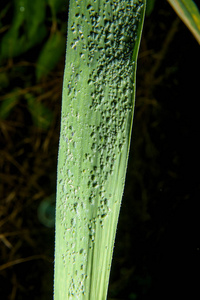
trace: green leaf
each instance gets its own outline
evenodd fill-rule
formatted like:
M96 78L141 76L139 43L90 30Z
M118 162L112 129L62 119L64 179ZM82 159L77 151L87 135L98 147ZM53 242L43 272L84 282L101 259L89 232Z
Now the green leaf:
M62 114L58 166L56 212L56 239L55 262L54 300L106 300L115 236L125 179L133 117L136 84L135 80L137 60L144 16L145 0L98 0L70 0L67 48L62 103Z
M2 9L1 7L0 14L0 28L2 28L2 20L6 15L11 5L11 3L3 4L5 5Z
M48 0L49 5L51 9L53 15L54 15L59 11L60 11L63 6L67 6L68 2L68 0Z
M9 77L8 72L4 72L0 73L0 91L4 88L8 87L9 83Z
M8 98L4 99L0 105L0 119L7 119L12 110L16 105L18 101L18 97L16 96L15 96Z
M197 6L196 5L193 0L168 0L168 1L173 8L177 14L182 20L194 36L199 44L200 44L200 13Z
M30 111L34 125L38 128L45 130L47 130L51 124L53 117L53 112L49 109L43 104L39 102L37 102L35 98L32 94L28 94L24 97L26 97L29 111Z
M0 52L2 58L5 58L17 56L25 52L32 47L38 43L42 41L42 40L46 34L46 30L44 22L45 18L45 0L36 0L32 1L28 0L14 0L14 14L13 21L11 27L5 34L2 39L1 44Z
M65 37L58 31L57 31L51 35L50 36L45 45L41 51L37 62L36 71L36 76L37 80L39 80L44 76L48 74L56 65L65 51L65 43L66 45Z
M147 0L146 7L146 15L149 16L152 12L154 8L155 4L155 0Z

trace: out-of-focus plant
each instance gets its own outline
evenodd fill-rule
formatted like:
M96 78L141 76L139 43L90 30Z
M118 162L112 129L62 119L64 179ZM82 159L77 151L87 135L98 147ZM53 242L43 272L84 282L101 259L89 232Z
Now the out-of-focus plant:
M66 6L69 2L65 0L38 0L34 1L24 0L13 0L12 6L11 3L6 3L0 13L0 23L1 27L0 32L1 39L0 48L0 64L1 68L0 79L1 83L0 92L2 91L0 106L0 119L3 120L9 118L10 114L20 102L23 98L27 103L27 108L32 117L33 124L38 128L43 130L47 130L52 122L53 114L42 102L37 101L34 93L26 92L26 88L30 85L35 84L35 78L38 83L44 80L47 75L55 68L65 51L66 40L65 35L66 28L65 24L61 23L57 15L66 10ZM10 78L15 77L15 73L18 74L18 82L20 77L24 78L28 66L34 66L35 74L31 80L27 77L20 90L19 84L15 85L15 80ZM18 66L11 68L13 60L21 57L21 63L22 67ZM23 59L26 54L30 62ZM14 83L9 89L10 80ZM9 67L12 71L8 74Z
M200 44L200 15L198 7L193 0L167 0L177 14L180 18L185 24L191 32L199 44ZM149 16L152 12L157 1L155 0L147 0L146 15Z
M44 0L26 1L28 0L14 0L13 9L13 16L12 23L9 29L5 33L2 38L1 42L0 51L0 59L6 58L10 58L18 56L27 51L43 40L47 33L45 23L45 9L46 1ZM6 14L6 9L9 5L9 3L5 9L4 13ZM34 18L30 17L34 14Z
M185 24L194 36L198 43L200 44L200 15L199 10L194 1L190 0L168 0L168 1L173 8L177 14Z

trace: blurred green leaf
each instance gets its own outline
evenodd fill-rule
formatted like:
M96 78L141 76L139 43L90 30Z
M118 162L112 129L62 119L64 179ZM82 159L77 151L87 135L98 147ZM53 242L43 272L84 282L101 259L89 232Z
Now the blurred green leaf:
M43 104L39 102L37 102L35 98L32 94L28 94L25 96L27 101L29 111L31 114L33 122L36 127L41 129L46 130L48 129L52 121L53 117L53 112L49 109Z
M4 99L0 105L0 119L4 119L3 120L7 119L12 110L16 105L18 101L18 97L16 96L15 96L8 98Z
M12 25L2 38L0 52L1 58L5 58L17 56L25 52L32 47L38 43L42 41L46 34L46 28L44 23L45 21L45 0L36 0L32 1L28 0L14 0L14 13Z
M51 35L45 45L41 51L37 62L36 71L36 76L37 80L41 79L41 78L49 73L56 65L61 57L61 55L65 53L66 38L58 31L57 31Z
M69 0L65 1L67 0L48 0L49 5L51 9L53 15L54 15L59 11L60 11L62 7L67 5L68 1Z
M1 8L0 13L0 29L2 26L2 20L7 13L11 5L12 4L8 3L4 6L6 7Z
M192 33L196 39L199 44L200 44L200 13L197 6L196 5L192 0L168 0L168 1L173 8L177 14L185 24Z
M3 72L1 73L0 74L0 91L4 88L8 87L9 85L9 78L8 73L4 72Z
M155 0L147 0L146 5L146 15L149 16L152 12L155 4Z

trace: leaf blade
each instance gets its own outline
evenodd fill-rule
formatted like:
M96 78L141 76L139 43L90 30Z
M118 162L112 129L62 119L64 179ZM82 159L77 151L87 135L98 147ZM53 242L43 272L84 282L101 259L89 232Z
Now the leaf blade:
M56 216L56 237L54 299L59 300L75 299L84 300L99 300L106 299L111 262L116 229L124 185L127 164L134 107L136 63L144 13L144 1L137 0L129 1L83 1L79 2L71 0L70 6L65 74L63 84L62 116L58 165Z
M173 8L177 14L182 20L191 32L199 44L200 44L200 13L195 3L191 0L168 0L168 1Z

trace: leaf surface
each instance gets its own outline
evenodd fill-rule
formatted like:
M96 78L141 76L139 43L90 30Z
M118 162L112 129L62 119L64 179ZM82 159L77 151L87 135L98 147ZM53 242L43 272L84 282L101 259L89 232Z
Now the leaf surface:
M67 47L65 71L63 87L61 127L58 166L56 216L56 234L54 300L61 300L75 299L84 300L102 300L106 299L115 236L125 179L133 117L135 93L135 78L137 59L144 14L144 1L140 0L121 1L123 0L81 1L71 0L69 14Z

